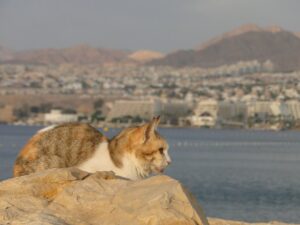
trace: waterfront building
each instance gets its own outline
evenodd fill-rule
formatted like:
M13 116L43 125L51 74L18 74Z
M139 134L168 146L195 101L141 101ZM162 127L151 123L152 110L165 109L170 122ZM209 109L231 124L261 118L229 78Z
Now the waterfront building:
M78 116L77 114L67 113L63 113L62 110L58 109L53 109L49 112L51 113L46 113L44 116L44 122L47 124L54 124L68 122L77 122L78 120Z
M300 119L300 105L299 101L293 100L291 101L286 102L286 104L291 115L295 121L299 121Z
M112 107L111 111L109 112L107 117L107 121L113 121L111 120L121 119L122 117L126 117L131 118L138 117L142 119L143 120L148 120L151 118L160 114L162 106L161 107L161 102L155 99L150 99L152 100L117 100Z
M203 101L199 102L194 110L193 115L188 118L188 120L193 126L206 127L213 127L215 126L217 121L218 107L218 103L216 100L212 99L210 99Z
M291 102L290 106L286 103L282 101L257 101L259 102L254 102L248 103L247 108L247 118L249 127L250 127L261 124L267 125L268 124L272 126L277 129L287 128L291 126L293 121L293 117L291 109L293 108L293 104Z
M11 123L15 121L16 119L13 112L14 111L14 107L11 105L6 105L0 104L0 123L4 122L5 123Z
M240 122L244 122L245 118L246 118L247 108L246 104L243 102L235 101L237 102L223 101L218 103L218 112L217 116L219 121L221 122L230 121Z
M162 123L177 124L180 117L186 117L190 112L190 108L191 108L187 102L182 100L156 99L151 99L147 100L119 100L115 102L107 116L107 121L113 121L117 120L121 121L123 117L125 122L131 122L129 120L134 120L139 118L139 120L148 120L156 116L160 115Z
M199 102L194 111L194 115L189 118L191 125L196 126L204 127L227 126L234 126L243 127L246 117L246 104L242 102L238 102L224 101L219 102L215 100L207 100Z

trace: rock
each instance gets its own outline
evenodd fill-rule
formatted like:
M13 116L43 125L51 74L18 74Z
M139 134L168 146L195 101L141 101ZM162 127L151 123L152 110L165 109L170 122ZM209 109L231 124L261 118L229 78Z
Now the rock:
M288 224L274 221L273 222L265 223L249 223L238 221L225 220L221 219L213 218L209 218L209 224L212 225L288 225ZM295 224L289 224L290 225L297 225Z
M90 174L74 168L68 168L64 169L53 169L21 177L13 178L0 183L0 224L49 225L49 224L62 225L76 224L81 225L87 224L91 225L95 224L108 225L112 224L125 225L154 225L158 224L169 225L208 225L207 220L200 206L187 190L177 181L167 176L161 175L138 181L131 181L116 177L110 172L101 172Z

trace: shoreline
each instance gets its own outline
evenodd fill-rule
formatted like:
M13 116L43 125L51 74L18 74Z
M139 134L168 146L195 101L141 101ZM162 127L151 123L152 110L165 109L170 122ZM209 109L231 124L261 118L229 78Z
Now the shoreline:
M226 127L222 128L218 127L207 127L187 126L172 125L166 124L160 124L161 129L162 128L183 128L185 129L190 128L194 129L211 130L235 130L256 131L268 131L272 132L293 131L300 131L300 128L284 129L275 129L271 127L264 127L258 128L260 127L251 128L231 127ZM95 127L99 129L109 130L110 129L120 129L132 126L135 126L140 124L131 123L125 124L105 123L100 123L98 124L88 123ZM0 123L0 126L19 126L26 127L24 126L31 127L45 127L50 126L56 124L35 124L29 123L18 122L14 123ZM81 122L84 123L86 122Z

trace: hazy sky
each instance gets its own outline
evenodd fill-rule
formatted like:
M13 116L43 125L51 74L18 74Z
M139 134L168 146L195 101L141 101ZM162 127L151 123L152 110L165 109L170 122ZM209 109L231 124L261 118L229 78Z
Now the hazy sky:
M149 49L168 52L178 49L188 49L197 46L208 39L246 23L255 23L261 26L266 26L275 24L292 31L300 31L300 0L0 0L0 45L18 50L26 49L52 47L68 47L75 44L86 43L96 47L133 50L140 49Z

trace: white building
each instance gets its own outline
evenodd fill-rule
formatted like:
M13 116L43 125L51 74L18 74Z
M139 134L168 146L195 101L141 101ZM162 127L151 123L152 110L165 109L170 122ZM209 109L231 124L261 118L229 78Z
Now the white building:
M290 120L293 116L293 111L295 116L297 116L298 105L292 102L288 104L284 102L280 101L256 101L258 102L254 102L248 103L247 117L254 117L259 118L265 120L270 120L271 118L274 120Z
M245 120L246 114L246 105L241 102L218 102L214 100L207 100L199 103L194 111L194 115L189 118L190 123L195 126L206 127L214 127L218 124L235 124L240 123L241 126Z
M195 126L204 127L208 127L210 128L215 126L216 124L216 119L209 114L208 113L204 113L200 115L194 115L190 117L189 116L189 120L191 124L191 125Z
M213 100L208 100L199 102L194 111L194 115L189 118L190 123L194 126L205 127L213 127L216 125L217 119L218 107L218 103L217 101L212 99Z
M294 101L290 101L286 102L286 104L290 112L290 113L294 120L300 120L300 102L298 101L292 100Z
M62 111L58 109L54 109L49 112L51 113L46 113L44 117L44 122L47 124L54 124L66 122L74 122L78 121L78 115L76 114L72 114L62 113Z

